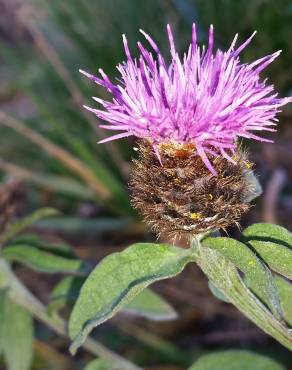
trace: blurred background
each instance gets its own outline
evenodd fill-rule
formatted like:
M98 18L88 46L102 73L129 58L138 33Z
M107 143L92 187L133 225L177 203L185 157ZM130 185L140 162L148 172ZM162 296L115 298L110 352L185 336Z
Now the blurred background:
M116 64L124 59L121 34L125 33L134 54L136 42L140 39L139 28L149 32L159 44L164 53L168 52L165 27L167 22L173 26L179 51L184 51L190 41L192 21L197 23L200 42L206 43L209 24L214 23L216 46L226 49L237 31L242 42L255 30L259 31L252 43L243 53L242 60L248 62L282 48L282 54L268 69L265 74L281 95L292 95L292 0L146 0L0 0L0 168L2 184L14 181L22 193L20 214L25 214L40 207L49 206L60 210L62 215L39 223L36 230L43 235L64 240L71 243L79 256L95 264L104 256L137 241L151 241L156 240L130 206L127 185L134 143L132 139L100 145L95 143L108 134L99 128L97 118L82 108L82 104L93 105L90 96L103 96L105 92L79 74L79 68L95 73L100 66L112 77L116 76ZM94 331L97 338L111 348L147 368L154 370L183 370L199 355L216 349L239 348L251 349L274 356L291 369L292 358L290 353L258 329L230 305L216 300L208 289L207 280L191 265L177 278L157 284L153 287L174 306L180 315L177 320L160 323L119 315ZM252 159L264 191L251 210L242 221L242 226L261 221L278 223L292 230L292 107L287 107L281 115L278 134L274 136L275 144L249 143ZM74 360L67 354L68 343L41 326L37 326L34 369L79 369L90 356L81 350ZM47 277L18 267L18 273L26 283L44 302L48 302L51 290L57 277ZM238 231L231 228L229 235L236 235Z

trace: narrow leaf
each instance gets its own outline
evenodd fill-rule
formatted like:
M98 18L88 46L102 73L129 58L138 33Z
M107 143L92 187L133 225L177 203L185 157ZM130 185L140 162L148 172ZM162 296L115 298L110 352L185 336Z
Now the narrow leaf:
M35 223L41 219L47 217L51 217L59 214L60 213L56 210L52 208L42 208L12 224L10 228L7 231L1 238L2 243L6 242L15 236L19 233Z
M87 268L83 261L76 259L67 258L50 253L39 249L33 246L25 245L17 245L19 244L9 246L3 249L1 253L2 257L9 261L15 261L20 263L36 271L47 273L70 273L79 274L86 271Z
M177 318L177 313L163 298L153 291L147 288L140 293L129 303L123 308L123 312L125 312L144 317L153 320L158 321L173 320Z
M280 301L281 306L283 314L283 317L286 323L292 326L292 284L287 280L277 275L273 277L278 290ZM251 287L249 283L248 279L243 279L246 285L252 289L258 296L260 292L260 288L259 286L257 291L255 288L257 288L255 286Z
M138 243L129 247L122 252L113 254L103 259L97 266L89 276L82 288L79 297L71 315L69 323L69 332L70 336L74 341L71 347L71 352L75 353L78 347L82 344L93 328L112 317L146 287L154 282L174 276L181 272L185 265L190 261L195 260L190 250L186 250L169 245L144 243Z
M27 311L11 302L12 301L7 301L6 318L4 328L4 336L5 340L3 344L3 348L5 361L9 370L28 370L31 368L33 353L33 322L31 314Z
M216 238L207 238L203 240L202 244L219 252L231 261L244 273L249 285L251 288L255 287L254 290L259 296L263 302L267 303L269 307L276 317L280 318L281 320L282 314L277 288L274 281L272 273L269 270L251 250L244 244L234 239L223 237Z
M276 225L260 223L262 224L254 224L243 231L243 237L245 242L252 246L252 247L257 253L269 266L273 270L291 279L292 279L292 233L282 227Z
M274 243L255 240L251 240L248 242L257 253L265 262L271 269L275 271L288 278L292 279L292 250L283 245Z
M292 286L291 282L288 281L279 276L275 277L276 284L278 288L280 296L281 305L283 310L285 320L292 328Z
M277 244L281 244L286 246L292 248L292 233L283 227L277 225L266 223L257 223L250 226L243 231L244 240L247 241L252 240L256 240L276 243Z
M251 370L286 370L282 366L275 361L269 358L250 351L238 350L229 350L210 354L202 357L188 370L244 370L242 369Z
M76 257L72 248L69 244L62 242L55 242L49 241L38 235L32 234L25 234L18 237L13 240L13 245L27 245L43 250L48 251L51 253L65 257L72 258ZM9 244L6 246L9 247Z

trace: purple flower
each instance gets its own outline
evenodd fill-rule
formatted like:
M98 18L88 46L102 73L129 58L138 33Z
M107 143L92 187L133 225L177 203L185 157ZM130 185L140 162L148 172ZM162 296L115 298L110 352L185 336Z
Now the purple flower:
M252 39L255 33L236 49L237 34L226 52L219 50L213 52L213 26L210 26L208 48L198 46L195 23L192 29L192 40L187 52L181 59L176 50L171 27L167 24L167 30L170 47L171 61L168 65L155 42L148 34L140 30L152 48L152 52L146 50L140 42L137 43L140 53L139 58L135 59L131 55L126 38L123 34L123 40L127 61L117 66L120 76L115 85L101 68L99 78L81 70L79 71L112 93L112 100L109 101L94 97L103 109L86 108L108 123L101 125L102 128L121 132L99 142L105 142L133 135L137 137L150 140L158 157L160 144L170 142L178 144L194 144L195 154L200 155L205 164L215 176L216 172L212 165L212 156L221 155L230 161L235 162L231 157L235 152L238 137L270 142L254 133L258 131L273 131L277 121L275 117L280 107L292 101L292 98L278 98L273 87L260 79L259 73L278 57L281 51L268 55L249 64L240 63L239 55Z

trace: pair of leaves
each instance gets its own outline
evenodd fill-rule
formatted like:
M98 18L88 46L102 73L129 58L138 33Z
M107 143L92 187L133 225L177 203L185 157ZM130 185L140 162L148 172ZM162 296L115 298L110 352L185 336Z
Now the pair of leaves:
M205 238L202 243L203 245L216 250L229 260L243 272L248 281L248 285L258 293L262 301L266 302L273 313L278 319L282 319L282 313L277 288L272 275L270 271L252 251L242 243L234 239L222 237L216 238Z
M291 294L292 286L290 290L291 284L280 277L275 277L266 269L265 264L272 270L290 279L292 276L292 233L282 227L271 224L259 223L251 226L243 231L242 240L245 244L229 238L207 238L203 242L210 247L216 249L235 264L241 271L245 273L245 281L248 286L257 293L262 300L269 306L274 313L274 309L277 308L279 298L276 298L276 307L273 309L275 301L274 297L278 294L275 290L275 287L281 296L281 302L284 298L283 291L290 292L285 300L289 299ZM218 295L218 299L225 300L211 283L210 288L214 295Z
M201 357L189 370L243 370L285 370L282 366L275 361L269 358L249 351L239 350L230 350L211 354Z
M31 314L21 307L15 304L9 299L7 290L1 290L0 295L0 351L3 352L6 365L9 370L29 370L32 364L33 352L33 320Z
M148 286L154 282L174 276L181 272L187 263L194 260L194 257L191 250L186 250L169 245L162 244L138 243L129 247L125 250L119 253L115 253L103 259L91 273L82 287L80 294L72 312L69 323L69 332L70 336L74 341L71 347L71 352L75 353L78 347L82 344L93 328L112 317L120 310L128 304L141 292Z
M280 226L271 224L259 223L249 227L243 231L243 241L253 249L256 253L269 267L272 270L288 279L292 280L292 233ZM279 276L275 276L274 280L278 290L285 320L288 324L292 325L292 284L287 280Z
M261 302L253 292L251 289L249 289L243 280L235 264L214 248L209 248L208 245L198 246L198 255L197 262L209 279L239 310L252 321L268 334L272 336L283 345L292 350L292 336L290 331L284 321L276 318L269 309L265 306L265 302Z
M242 285L242 280L239 275L236 278L236 270L229 273L234 275L232 279L226 276L225 281L218 284L218 279L209 268L207 260L203 258L204 266L208 274L212 277L210 287L213 293L220 299L226 300L230 299L238 308L268 333L273 336L289 348L292 348L292 338L291 333L284 321L290 325L292 321L291 311L292 293L292 286L290 282L279 276L275 276L270 269L271 269L289 278L292 274L291 265L291 256L292 236L290 232L283 228L275 225L265 224L255 224L244 230L242 238L245 244L229 238L213 238L207 237L202 241L203 246L220 253L227 261L231 261L233 265L244 273L244 284L256 295L253 299L254 313L243 301L252 299L251 292L245 291ZM220 255L214 256L214 262L213 267L218 269L218 274L225 275L219 265ZM265 307L258 302L256 298L260 298L261 302L268 306L274 317L271 317L269 313L265 311ZM237 284L242 293L242 298L233 288ZM202 254L210 254L209 252L202 250ZM258 318L253 314L258 312ZM217 267L214 266L217 262Z

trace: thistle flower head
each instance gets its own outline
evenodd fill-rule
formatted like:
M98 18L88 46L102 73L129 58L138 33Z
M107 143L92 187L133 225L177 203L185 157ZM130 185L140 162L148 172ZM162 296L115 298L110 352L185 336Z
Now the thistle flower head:
M193 24L191 42L187 52L181 58L176 50L173 35L169 24L167 28L171 58L170 65L166 62L154 40L142 30L141 31L151 48L150 52L138 41L138 47L140 54L138 58L133 58L128 47L127 38L123 36L124 47L127 60L117 66L120 77L115 85L103 71L99 68L100 78L83 71L85 75L108 90L112 95L112 101L93 97L101 105L101 109L86 107L107 123L100 126L103 128L120 132L101 141L104 142L130 136L146 139L151 143L156 154L161 162L160 149L171 144L179 150L186 147L192 150L194 155L199 155L206 166L213 175L218 175L212 161L219 155L234 163L232 156L236 152L237 138L241 137L263 141L271 141L254 133L260 131L273 131L277 121L276 115L282 105L292 102L292 98L278 98L273 86L260 79L260 72L268 66L280 53L279 51L248 64L240 62L239 55L252 39L255 33L240 46L236 47L237 34L227 51L214 50L213 26L210 26L208 48L198 46L195 23Z

